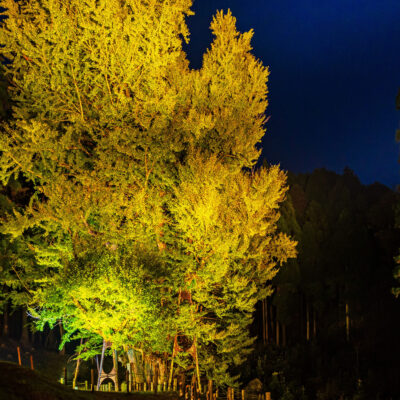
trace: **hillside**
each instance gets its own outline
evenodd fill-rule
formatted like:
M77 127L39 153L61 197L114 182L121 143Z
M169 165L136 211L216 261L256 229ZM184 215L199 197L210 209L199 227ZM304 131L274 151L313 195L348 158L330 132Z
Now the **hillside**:
M10 362L0 362L0 399L3 400L112 400L116 399L125 400L175 400L179 396L170 394L138 394L112 393L75 391L60 384L50 380L43 375L37 372Z

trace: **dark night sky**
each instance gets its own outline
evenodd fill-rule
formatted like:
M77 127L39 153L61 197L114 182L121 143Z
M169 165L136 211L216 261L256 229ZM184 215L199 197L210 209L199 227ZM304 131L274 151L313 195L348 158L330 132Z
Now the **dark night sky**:
M193 8L196 14L188 19L191 36L189 55L192 67L197 68L201 66L202 55L209 46L212 37L208 27L217 9L231 9L240 31L255 30L253 41L254 55L270 67L269 97L270 105L266 113L271 116L263 143L263 155L270 163L280 163L283 168L295 172L307 172L319 167L325 167L340 173L348 165L366 185L378 181L393 188L400 180L400 167L398 163L399 147L394 138L400 119L400 113L395 110L395 99L400 83L400 0L195 0Z

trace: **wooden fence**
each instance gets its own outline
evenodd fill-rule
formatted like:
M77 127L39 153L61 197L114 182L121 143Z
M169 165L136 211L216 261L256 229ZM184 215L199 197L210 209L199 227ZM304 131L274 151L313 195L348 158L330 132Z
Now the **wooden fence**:
M139 393L154 392L152 393L174 392L178 393L179 397L188 400L199 400L201 399L210 400L272 400L270 392L257 393L253 392L249 392L244 389L230 388L222 389L216 388L214 391L212 381L210 381L197 391L195 386L189 384L184 386L178 384L177 379L174 379L172 387L168 388L166 383L155 385L152 383L130 383L122 382L121 387L121 392L132 392ZM87 381L84 382L77 385L74 389L81 390L97 390L96 385ZM109 392L114 391L113 384L109 382L101 385L99 390Z

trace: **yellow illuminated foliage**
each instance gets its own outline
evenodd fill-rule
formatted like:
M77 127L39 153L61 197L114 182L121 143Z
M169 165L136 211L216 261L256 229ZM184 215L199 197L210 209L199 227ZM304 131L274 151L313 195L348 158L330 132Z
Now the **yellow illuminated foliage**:
M0 178L5 184L11 176L22 175L34 185L35 192L25 212L7 216L2 230L16 237L36 234L30 245L38 264L48 266L31 301L44 321L62 319L68 331L88 332L113 342L115 347L132 347L149 352L168 352L175 363L184 367L197 360L201 371L221 382L231 382L227 372L228 365L242 362L252 343L247 330L256 302L270 291L268 284L282 263L295 255L294 242L278 232L279 206L286 194L285 175L277 166L253 170L261 151L256 147L264 134L268 71L251 53L252 31L242 34L236 30L236 21L230 12L218 12L210 25L214 38L199 70L191 70L181 44L190 37L184 18L192 13L190 0L20 0L1 0L0 6L7 8L8 17L0 30L1 53L13 61L5 67L13 103L13 121L3 125L0 140ZM174 337L179 338L181 351L173 351ZM181 342L192 346L190 351Z

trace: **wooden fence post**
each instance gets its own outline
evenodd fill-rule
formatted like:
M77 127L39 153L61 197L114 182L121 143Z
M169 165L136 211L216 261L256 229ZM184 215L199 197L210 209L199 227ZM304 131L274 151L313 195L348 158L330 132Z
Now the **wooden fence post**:
M22 365L21 358L20 348L21 347L17 346L18 362L20 366Z

